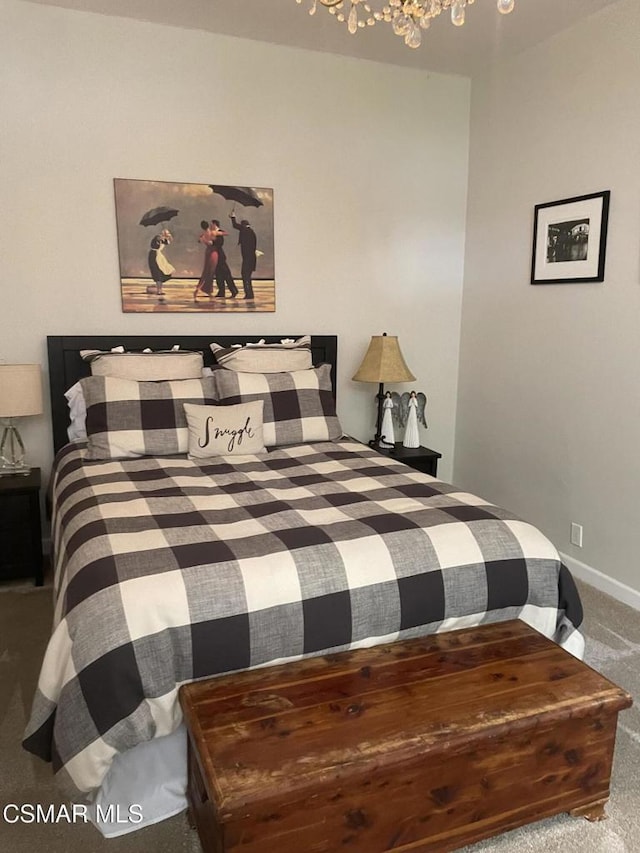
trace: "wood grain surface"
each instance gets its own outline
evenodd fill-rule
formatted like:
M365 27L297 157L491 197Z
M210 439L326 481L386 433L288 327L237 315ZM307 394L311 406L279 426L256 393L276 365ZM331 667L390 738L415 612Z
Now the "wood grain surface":
M598 820L607 799L618 712L632 703L627 693L520 621L510 621L326 656L185 685L179 693L189 734L189 799L191 812L206 851L256 853L320 853L344 849L361 853L384 851L446 851L563 810Z

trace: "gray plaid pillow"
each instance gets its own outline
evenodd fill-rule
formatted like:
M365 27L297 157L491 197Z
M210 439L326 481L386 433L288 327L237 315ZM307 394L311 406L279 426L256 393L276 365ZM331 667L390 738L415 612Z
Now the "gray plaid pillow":
M88 447L87 458L93 460L135 457L146 455L161 456L188 453L189 433L183 403L210 404L216 402L213 378L180 380L160 382L143 382L104 376L93 376L81 380L87 411L86 423Z
M263 422L263 434L265 447L270 447L321 441L336 441L342 436L342 431L335 409L335 404L331 388L330 365L324 364L314 368L296 371L264 374L238 372L220 368L212 373L218 399L227 405L260 400L264 401Z

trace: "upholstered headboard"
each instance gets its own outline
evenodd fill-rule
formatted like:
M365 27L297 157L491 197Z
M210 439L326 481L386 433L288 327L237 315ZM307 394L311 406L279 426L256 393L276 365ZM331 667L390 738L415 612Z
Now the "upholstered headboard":
M87 335L73 336L48 336L49 379L52 411L54 450L58 450L67 443L67 428L69 424L68 407L64 394L78 380L90 374L90 366L80 358L80 351L89 349L106 350L122 345L127 351L139 351L146 348L154 350L167 350L179 343L181 349L202 352L206 366L215 363L209 345L213 340L224 346L254 342L262 338L268 343L277 342L284 338L298 338L302 335L224 335L210 334L205 336L110 335L106 336ZM336 392L337 336L312 336L311 341L313 364L331 363L331 377L334 396Z

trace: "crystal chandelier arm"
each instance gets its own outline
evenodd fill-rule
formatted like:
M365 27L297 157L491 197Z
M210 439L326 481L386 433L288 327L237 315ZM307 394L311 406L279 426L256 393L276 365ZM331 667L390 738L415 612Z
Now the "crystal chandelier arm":
M334 7L338 5L343 2L345 1L343 0L320 0L321 5L322 5L328 8Z

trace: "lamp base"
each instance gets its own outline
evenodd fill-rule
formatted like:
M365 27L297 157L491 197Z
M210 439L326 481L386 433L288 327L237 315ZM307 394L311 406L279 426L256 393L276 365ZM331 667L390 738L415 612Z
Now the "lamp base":
M377 396L376 394L377 406L376 432L373 439L368 442L368 445L374 449L384 449L390 445L385 445L384 436L382 433L383 405L385 398L384 387L383 383L379 383L379 388Z
M384 440L384 436L380 437L382 438L377 439L375 438L369 441L368 444L371 448L379 450L390 450L395 448L395 444L390 443Z
M0 477L15 476L28 476L31 472L31 467L26 466L16 467L0 466Z
M24 444L17 428L9 419L9 423L4 426L2 437L0 441L0 476L26 476L30 473L31 468L26 461Z

